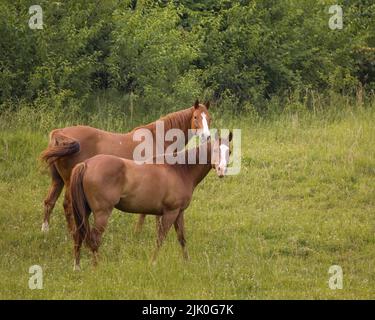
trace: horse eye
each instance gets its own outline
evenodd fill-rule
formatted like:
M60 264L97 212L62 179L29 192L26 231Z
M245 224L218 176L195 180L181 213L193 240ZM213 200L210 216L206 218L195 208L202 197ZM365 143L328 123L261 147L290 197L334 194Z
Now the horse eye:
M195 117L194 115L194 119L197 119L196 115Z

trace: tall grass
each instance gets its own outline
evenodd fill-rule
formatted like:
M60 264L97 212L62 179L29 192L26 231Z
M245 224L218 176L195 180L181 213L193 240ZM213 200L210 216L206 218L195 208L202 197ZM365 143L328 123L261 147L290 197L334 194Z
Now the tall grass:
M186 213L187 238L191 261L184 264L173 230L169 235L155 268L148 264L155 241L154 219L148 217L144 231L138 236L133 233L134 224L138 217L114 211L104 237L99 268L93 269L88 250L83 250L82 273L72 273L72 242L67 232L60 199L55 209L49 234L41 234L42 203L49 185L49 176L43 173L37 159L40 152L46 147L49 129L70 125L87 124L109 130L124 132L141 123L154 120L153 115L134 111L131 123L128 117L130 112L125 100L123 105L99 97L92 103L91 112L82 113L76 110L55 111L41 107L19 106L16 111L4 113L0 116L0 232L0 298L48 299L103 298L123 299L146 298L166 299L175 298L237 299L303 298L314 299L375 298L375 196L374 102L370 100L361 105L344 97L333 97L323 109L310 109L309 103L294 106L292 101L267 115L258 113L249 106L246 114L233 115L223 106L212 107L215 128L242 128L242 167L240 175L218 179L212 172L196 190L191 204ZM41 291L28 289L29 267L35 264L41 265L44 273L44 287ZM344 289L332 290L328 288L329 266L339 264L343 269Z

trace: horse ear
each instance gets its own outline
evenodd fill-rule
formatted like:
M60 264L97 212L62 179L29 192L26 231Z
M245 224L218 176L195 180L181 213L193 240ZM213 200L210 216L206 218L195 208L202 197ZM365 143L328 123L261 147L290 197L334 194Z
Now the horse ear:
M209 109L210 105L210 101L208 100L205 104L207 111Z
M194 108L196 109L199 108L199 101L197 98L194 104Z
M230 131L229 136L229 142L232 141L233 136L232 131Z

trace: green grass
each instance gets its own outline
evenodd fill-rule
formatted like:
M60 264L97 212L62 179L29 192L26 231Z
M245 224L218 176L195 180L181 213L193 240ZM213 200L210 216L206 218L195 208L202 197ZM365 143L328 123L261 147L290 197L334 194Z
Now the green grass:
M345 110L333 116L283 115L273 120L232 119L225 122L215 115L217 126L242 128L242 169L240 175L218 179L213 172L199 186L186 213L187 238L191 261L184 264L174 230L170 232L156 266L150 266L149 261L155 242L154 218L149 217L142 233L135 236L133 229L137 216L114 211L101 248L101 260L98 268L93 269L88 249L83 249L82 272L73 273L72 242L67 233L60 199L53 213L50 232L43 235L40 230L42 219L42 202L49 186L49 178L38 165L37 156L46 147L49 128L67 124L56 121L51 117L22 113L23 119L2 117L0 124L0 253L0 299L210 299L354 299L375 298L375 109ZM29 267L35 264L42 266L44 273L44 287L41 291L28 289ZM341 265L344 274L342 291L328 289L329 267L335 264ZM92 123L100 127L100 121Z

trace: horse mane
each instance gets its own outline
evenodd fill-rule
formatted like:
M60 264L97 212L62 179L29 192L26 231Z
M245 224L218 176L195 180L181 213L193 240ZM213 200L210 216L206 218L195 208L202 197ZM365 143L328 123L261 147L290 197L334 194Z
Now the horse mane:
M193 112L194 107L191 107L186 109L171 113L159 119L159 121L164 121L164 125L166 131L173 128L177 128L186 129L190 128L190 122Z
M189 107L189 108L167 114L166 116L162 117L155 121L148 124L137 127L132 130L131 133L134 133L136 130L146 128L151 130L152 131L156 126L156 122L159 121L163 121L164 123L164 128L166 132L170 129L174 128L178 128L184 131L184 132L188 130L190 127L190 122L192 115L194 107Z

